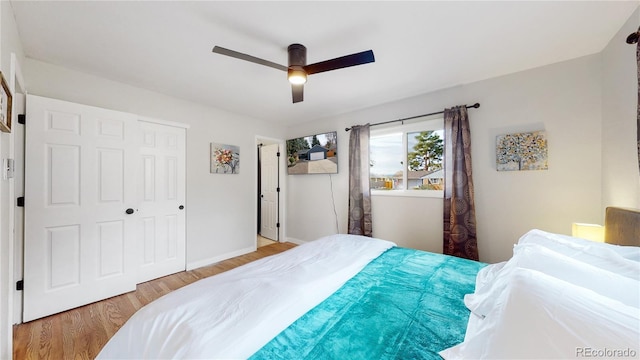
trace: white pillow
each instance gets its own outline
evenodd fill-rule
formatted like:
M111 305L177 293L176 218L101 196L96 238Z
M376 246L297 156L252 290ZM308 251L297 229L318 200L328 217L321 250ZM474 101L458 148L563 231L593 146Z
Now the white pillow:
M632 260L627 257L620 255L620 249L615 249L617 246L592 242L585 240L579 239L542 232L539 230L532 230L520 239L517 245L514 246L514 256L524 246L535 244L539 245L572 258L589 264L636 280L640 280L640 262ZM632 252L627 250L626 256L631 256ZM629 247L632 251L639 248ZM580 241L573 241L567 239L575 239Z
M601 267L618 274L640 280L640 247L622 246L600 243L559 234L555 234L536 229L533 229L522 236L514 247L514 256L521 245L530 244L535 244L546 247L562 254L587 263L594 266ZM491 283L498 274L506 262L502 262L495 264L490 264L479 271L476 280L476 291L486 285ZM611 264L617 264L612 267Z
M640 335L640 310L603 296L592 291L549 276L533 270L517 268L509 274L511 278L506 289L496 301L496 305L481 322L476 323L476 333L465 338L464 342L451 348L441 351L440 355L446 359L544 359L550 359L587 357L586 352L607 350L634 351L634 357L640 350L637 346Z
M587 248L593 250L600 250L605 252L613 252L626 259L640 262L640 247L634 246L623 246L597 242L587 240L560 234L551 233L537 229L533 229L526 233L519 239L518 244L532 243L536 243L541 245L553 247L557 245L578 249Z
M509 284L512 272L519 267L538 271L550 276L593 291L603 296L611 298L629 306L640 308L640 282L618 274L566 256L536 244L518 245L513 258L508 261L496 274L491 283L476 287L475 293L466 295L464 299L465 304L476 316L485 317L495 304L496 300ZM610 261L606 267L619 271L635 271L640 272L640 264L632 262L635 266Z

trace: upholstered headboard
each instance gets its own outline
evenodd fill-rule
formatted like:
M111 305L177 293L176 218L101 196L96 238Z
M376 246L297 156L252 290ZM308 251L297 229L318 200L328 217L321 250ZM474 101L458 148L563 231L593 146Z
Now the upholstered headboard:
M605 224L605 242L612 244L634 246L640 246L640 210L636 209L621 208L615 207L606 207Z

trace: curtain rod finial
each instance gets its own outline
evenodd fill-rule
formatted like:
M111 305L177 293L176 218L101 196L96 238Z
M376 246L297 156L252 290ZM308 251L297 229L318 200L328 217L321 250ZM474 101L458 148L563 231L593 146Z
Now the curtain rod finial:
M480 106L480 104L478 103L476 103L470 107L475 108L479 108Z
M344 129L346 130L345 131L347 132L351 130L352 129L348 127Z
M638 42L639 35L640 31L631 34L627 37L626 42L629 44L634 44Z

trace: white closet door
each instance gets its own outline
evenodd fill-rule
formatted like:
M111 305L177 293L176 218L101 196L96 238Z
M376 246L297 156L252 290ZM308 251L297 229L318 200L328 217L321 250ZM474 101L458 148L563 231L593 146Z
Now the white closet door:
M186 265L185 226L185 163L186 129L143 121L139 121L141 142L140 151L138 201L140 218L138 227L139 249L139 260L138 283L164 276L185 270Z
M127 214L127 208L135 208L136 174L135 160L137 156L136 135L136 120L134 115L35 96L27 95L27 106L25 169L25 233L24 256L24 321L28 321L130 291L135 290L135 236L136 214Z
M278 230L277 226L278 216L278 195L277 188L279 187L278 180L278 158L277 154L279 150L278 144L273 144L260 147L261 155L261 223L260 235L267 238L278 241Z

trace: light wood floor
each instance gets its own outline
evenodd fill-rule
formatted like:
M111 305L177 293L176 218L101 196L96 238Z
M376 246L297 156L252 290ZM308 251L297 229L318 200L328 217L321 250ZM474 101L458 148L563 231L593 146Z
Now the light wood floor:
M135 291L44 318L27 323L14 326L14 344L13 355L15 360L38 359L94 359L105 344L115 333L138 309L165 294L196 281L231 269L249 262L290 249L296 245L291 243L276 243L271 245L260 247L257 251L194 270L182 272L140 284Z
M267 246L268 245L275 244L278 242L264 237L258 234L257 237L257 247Z

